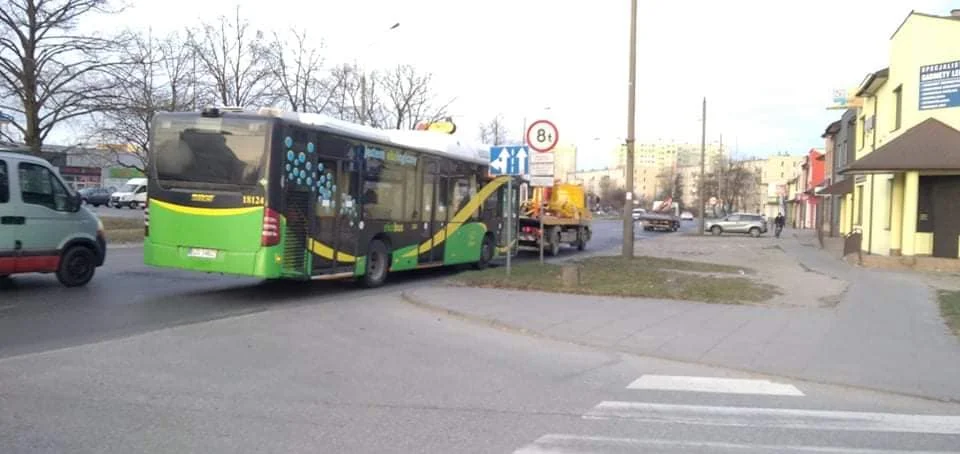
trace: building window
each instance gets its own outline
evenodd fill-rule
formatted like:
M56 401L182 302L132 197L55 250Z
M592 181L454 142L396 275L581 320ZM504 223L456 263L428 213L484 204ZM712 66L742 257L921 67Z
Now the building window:
M866 121L866 117L862 116L860 119L860 138L859 142L858 149L862 149L864 147L866 140L866 132L867 128Z
M893 131L897 130L901 127L902 115L902 84L894 90L895 102L895 118Z

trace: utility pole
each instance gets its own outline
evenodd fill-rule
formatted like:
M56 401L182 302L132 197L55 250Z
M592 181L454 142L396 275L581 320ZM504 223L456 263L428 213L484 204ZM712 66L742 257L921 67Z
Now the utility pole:
M698 184L698 188L700 203L700 215L699 230L702 236L705 232L705 221L706 201L704 192L705 180L705 171L706 155L705 151L706 147L706 132L707 110L707 102L705 96L702 103L702 119L701 156L701 161L700 176Z
M625 202L623 212L623 258L630 258L634 257L633 201L634 179L635 112L636 104L636 94L635 90L636 72L637 18L638 0L631 0L629 58L628 101L626 151L626 187Z

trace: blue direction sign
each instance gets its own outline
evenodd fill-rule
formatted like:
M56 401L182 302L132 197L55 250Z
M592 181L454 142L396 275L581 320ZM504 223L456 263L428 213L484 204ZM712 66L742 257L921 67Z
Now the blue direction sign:
M525 175L529 173L529 147L517 145L518 146L496 146L490 148L490 162L489 166L491 175Z

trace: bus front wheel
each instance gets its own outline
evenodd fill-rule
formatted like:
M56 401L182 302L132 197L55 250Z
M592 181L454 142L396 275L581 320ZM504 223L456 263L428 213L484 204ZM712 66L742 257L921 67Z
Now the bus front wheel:
M364 287L372 288L382 285L386 279L389 267L389 254L386 246L381 240L374 240L370 245L367 256L366 267L366 271L362 278L362 283Z

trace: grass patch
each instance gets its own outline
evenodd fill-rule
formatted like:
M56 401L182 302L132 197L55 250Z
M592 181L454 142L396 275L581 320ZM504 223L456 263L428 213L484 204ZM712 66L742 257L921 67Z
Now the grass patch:
M941 314L944 319L955 335L960 336L960 292L956 291L940 291L938 295Z
M106 230L105 235L108 243L139 243L144 241L144 228L141 226L140 228L132 229L122 229Z
M104 229L108 231L115 230L121 230L134 229L139 227L142 231L144 224L143 219L120 217L99 217L104 226Z
M779 293L774 287L739 276L740 268L722 265L652 257L637 257L629 260L618 257L592 257L571 264L580 267L581 285L564 288L562 278L562 266L556 264L524 263L513 266L511 276L506 276L504 268L500 267L477 272L463 273L452 280L457 284L471 286L597 295L689 300L716 303L739 304L766 301ZM702 275L689 274L690 271L721 274L737 274L733 276Z

